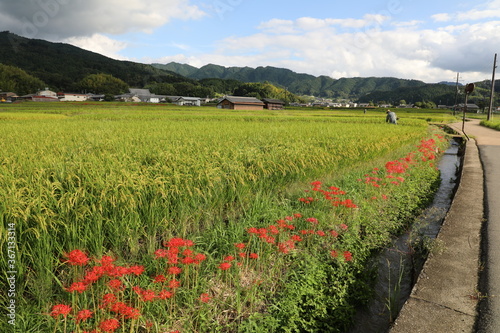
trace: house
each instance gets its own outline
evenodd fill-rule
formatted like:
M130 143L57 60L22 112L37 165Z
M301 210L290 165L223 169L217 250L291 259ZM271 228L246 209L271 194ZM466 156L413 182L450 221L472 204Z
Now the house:
M165 96L166 98L167 99L171 101L171 103L182 106L201 106L201 98L195 97L172 96Z
M0 90L0 102L10 102L18 98L17 94L12 92L1 92Z
M29 96L25 99L31 100L35 102L59 102L59 98L58 100L57 96L52 96L36 95L32 95L30 96Z
M226 96L217 104L217 108L223 109L246 110L263 110L265 104L260 100L254 97L227 96Z
M479 106L478 106L475 104L471 103L467 103L466 108L467 112L469 112L478 113L479 111ZM464 111L465 107L465 104L462 103L455 106L455 110Z
M58 97L60 101L86 101L89 99L89 95L87 94L67 93L66 93L61 92L57 93L57 97Z
M263 99L264 107L265 109L274 110L282 110L284 106L284 102L278 99L265 98Z
M36 93L36 97L37 96L54 97L57 98L57 93L53 91L49 90L49 88L45 88L45 90L41 90Z
M148 89L143 89L129 88L129 93L121 95L115 96L116 99L129 102L137 102L156 103L160 103L161 101L165 101L166 96L152 94Z

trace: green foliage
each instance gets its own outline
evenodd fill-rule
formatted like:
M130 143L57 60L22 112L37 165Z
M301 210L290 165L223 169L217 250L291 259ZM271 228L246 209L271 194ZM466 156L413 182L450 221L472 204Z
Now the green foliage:
M262 83L244 83L240 85L233 91L236 96L242 96L255 97L259 99L270 98L277 99L281 100L287 104L294 102L300 102L301 100L294 95L290 93L286 90L277 87L268 82Z
M21 96L27 94L32 93L45 87L45 83L37 78L32 76L28 74L24 71L16 67L12 66L5 65L0 63L0 91L9 92L14 92Z
M444 84L427 84L418 86L394 87L385 91L378 89L376 91L370 92L359 98L358 102L365 102L367 103L371 101L377 102L384 101L390 104L396 104L402 99L411 104L416 104L417 102L424 103L432 103L436 105L442 104L447 105L454 105L455 102L456 90L455 86Z
M128 90L128 86L126 83L119 79L107 74L91 74L82 79L78 84L78 88L79 90L97 94L116 95L124 93Z
M498 120L492 120L488 121L486 120L482 120L480 123L480 125L500 131L500 121Z

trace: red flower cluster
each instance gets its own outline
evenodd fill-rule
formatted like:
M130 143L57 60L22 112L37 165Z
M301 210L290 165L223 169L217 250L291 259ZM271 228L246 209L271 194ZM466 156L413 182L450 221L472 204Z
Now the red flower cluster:
M348 208L357 208L357 205L350 199L345 199L343 200L339 197L346 194L346 192L341 190L337 187L332 186L327 190L322 189L322 183L319 181L315 181L311 183L312 187L312 191L322 194L324 199L330 202L333 206L338 207L342 206ZM304 202L302 203L310 204L311 202L319 200L312 197L308 197L306 198L299 198L299 201Z
M68 259L67 261L70 265L77 266L85 266L88 262L90 260L86 254L82 251L78 249L76 249L72 251L65 255Z
M301 214L294 214L293 217L289 216L284 219L278 220L276 221L276 225L271 225L266 228L248 228L247 231L250 235L254 235L260 239L265 243L276 246L277 251L281 253L286 254L296 249L297 244L303 241L302 236L314 236L323 237L330 235L333 239L334 242L340 234L348 230L348 226L345 224L340 224L333 230L326 232L322 230L316 230L316 228L319 224L319 220L313 217L303 218ZM310 229L302 229L295 231L297 228L295 224L303 224L303 220L313 227ZM285 240L279 242L276 240L277 238ZM314 184L318 187L318 183L312 183ZM257 254L252 254L256 256L257 258ZM270 236L271 233L274 236Z
M162 258L166 258L169 264L176 265L180 263L185 265L194 264L199 264L206 259L205 255L200 253L196 253L189 248L195 245L193 241L180 238L172 238L162 244L168 249L159 249L155 251L155 255L156 259Z
M71 306L70 306L63 304L57 304L52 307L52 310L50 314L53 318L56 318L61 315L62 316L66 318L71 312L72 310Z
M99 325L100 330L104 332L113 332L120 327L120 323L117 319L113 318L112 318L110 319L109 319L102 321Z

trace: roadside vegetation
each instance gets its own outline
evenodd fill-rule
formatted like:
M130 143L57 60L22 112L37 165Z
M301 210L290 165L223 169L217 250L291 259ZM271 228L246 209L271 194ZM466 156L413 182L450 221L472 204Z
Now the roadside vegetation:
M454 119L450 114L424 111L400 112L399 126L386 124L384 111L296 109L277 111L231 111L205 107L189 108L163 105L112 103L16 103L0 106L0 218L4 229L15 228L16 245L17 332L345 332L356 309L371 297L374 272L367 268L374 255L411 224L414 216L430 201L440 179L436 164L448 143L443 131L427 122L445 123ZM7 272L7 257L0 258L1 272ZM2 231L0 242L5 249L8 235ZM2 293L0 303L5 309L9 299ZM2 321L0 331L8 331L8 324Z
M500 131L500 120L489 120L491 121L486 120L482 120L480 123L480 125Z

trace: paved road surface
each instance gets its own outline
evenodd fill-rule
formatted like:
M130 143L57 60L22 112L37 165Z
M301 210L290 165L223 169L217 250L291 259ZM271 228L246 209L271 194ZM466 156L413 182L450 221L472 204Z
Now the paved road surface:
M482 241L485 254L482 259L485 265L485 270L483 278L481 282L481 291L487 296L480 304L476 332L487 333L495 333L500 332L500 132L488 129L478 125L479 121L465 122L464 132L469 136L474 136L478 146L485 176L484 180L485 190L485 201L484 205L485 221L483 237Z

